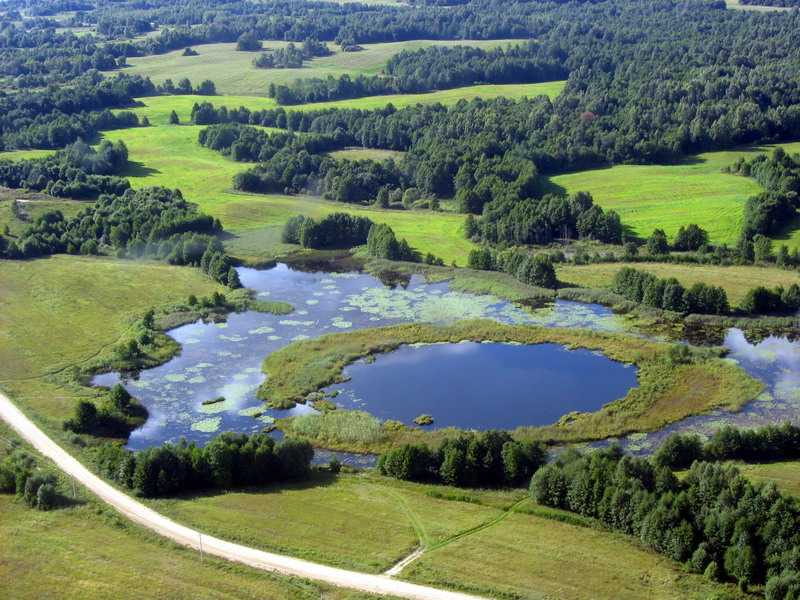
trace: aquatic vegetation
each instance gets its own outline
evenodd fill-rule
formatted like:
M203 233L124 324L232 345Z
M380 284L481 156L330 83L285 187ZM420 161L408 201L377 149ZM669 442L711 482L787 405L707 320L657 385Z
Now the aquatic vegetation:
M486 320L461 322L447 326L411 324L334 334L288 346L268 356L262 366L268 377L259 389L258 395L273 407L284 408L303 401L308 394L341 379L345 366L372 354L391 351L404 344L493 340L530 344L553 343L572 348L599 350L607 357L620 362L635 364L639 370L639 386L631 389L625 397L608 404L598 411L590 413L573 413L551 426L517 428L516 434L525 438L552 441L570 441L605 438L635 431L650 431L690 415L721 406L736 410L759 394L763 386L739 368L709 356L693 356L688 363L676 364L668 359L671 345L618 334L580 330L506 325Z
M434 422L432 415L426 414L422 414L418 416L412 421L417 425L422 426L432 425Z
M191 428L193 431L197 431L205 433L212 433L217 432L219 428L222 420L221 417L211 417L203 420L192 423Z

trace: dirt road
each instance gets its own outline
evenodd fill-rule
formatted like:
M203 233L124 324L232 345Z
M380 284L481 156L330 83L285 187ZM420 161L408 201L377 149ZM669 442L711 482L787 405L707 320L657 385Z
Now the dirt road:
M95 475L52 440L32 422L4 395L0 392L0 417L41 453L56 463L60 469L82 484L99 498L133 521L184 546L231 561L245 564L258 569L324 582L336 586L372 593L389 595L416 600L476 600L477 597L455 592L446 591L396 580L388 576L368 574L331 567L283 555L275 554L228 542L174 522L113 487Z

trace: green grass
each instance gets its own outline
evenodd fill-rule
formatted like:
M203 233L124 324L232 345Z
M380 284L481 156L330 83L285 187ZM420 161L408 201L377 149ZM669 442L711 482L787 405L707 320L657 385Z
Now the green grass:
M602 208L617 210L624 224L632 228L637 235L647 238L655 228L663 228L669 237L673 237L680 226L696 223L708 231L712 243L736 244L740 231L746 199L760 192L761 188L753 179L721 172L722 168L731 165L740 157L751 158L760 153L770 152L774 145L766 145L695 155L679 165L622 165L549 177L549 183L568 192L589 191ZM800 223L776 237L793 247L800 247ZM789 153L800 152L800 142L781 144Z
M170 266L162 263L140 262L58 255L50 258L30 261L0 261L0 386L25 410L52 431L60 430L61 421L72 412L75 395L91 393L87 388L77 389L63 386L55 375L72 366L82 365L116 343L134 318L154 306L185 300L189 294L207 295L220 288L197 269Z
M0 593L0 597L21 600L35 600L49 597L64 600L105 600L109 598L133 600L255 599L353 599L367 596L291 578L267 574L208 557L201 560L199 555L157 538L93 503L46 513L27 508L11 496L0 495Z
M53 150L45 150L35 149L33 150L20 150L4 151L0 152L0 160L17 160L39 158L47 156L53 153Z
M699 576L685 574L671 561L635 546L625 536L523 514L512 514L499 523L426 554L404 571L403 578L418 582L435 583L494 597L529 599L556 598L563 600L618 600L707 598L720 587L709 583Z
M192 46L200 55L195 57L182 57L183 48L163 54L128 59L129 67L122 72L150 77L155 82L161 82L170 77L175 83L186 76L196 85L206 78L214 81L219 94L266 96L269 83L284 84L300 78L339 76L346 74L353 76L361 74L368 75L377 74L391 57L403 50L412 50L436 45L443 46L463 45L486 48L494 48L523 40L475 40L453 41L413 40L414 41L364 44L361 52L342 52L338 45L328 44L334 53L330 56L314 58L299 69L258 69L252 65L252 60L260 53L236 51L234 43L220 43ZM287 42L265 41L264 48L286 47Z
M371 572L382 572L423 544L428 545L439 543L460 532L495 518L500 512L499 508L472 503L455 502L431 497L425 492L436 487L403 483L367 474L331 476L320 474L308 482L182 499L151 501L156 509L179 521L231 540L272 551L281 552L337 566ZM492 503L504 506L512 504L522 492L484 492Z
M67 600L103 600L114 597L122 600L243 599L270 598L286 600L353 600L367 596L294 578L270 574L206 556L171 543L131 523L99 503L82 486L76 486L51 463L24 444L12 430L0 421L0 459L13 442L37 457L37 466L44 471L57 474L59 492L68 498L69 505L50 512L43 512L29 508L12 495L0 494L0 597L29 600L51 597Z
M353 99L304 104L284 107L287 111L300 111L319 110L332 108L372 110L384 107L390 103L399 108L420 104L442 103L444 105L452 105L463 99L504 97L514 99L544 95L555 98L566 84L562 81L535 84L477 85L417 94L401 94L372 96ZM137 100L139 105L129 109L141 117L147 117L153 125L166 125L172 110L177 113L182 123L188 123L191 116L191 109L195 103L209 102L219 107L237 108L243 106L252 110L274 109L280 106L271 98L247 95L199 96L197 95L148 96Z
M360 160L370 159L379 161L389 159L393 159L397 161L401 160L405 154L404 152L388 150L353 147L331 152L328 154L335 159Z
M744 476L756 483L762 483L773 482L781 491L794 496L800 497L800 462L796 461L790 461L761 464L736 464Z
M676 278L686 287L700 282L723 287L726 291L730 304L734 307L741 302L748 290L761 285L771 288L779 286L787 287L798 282L798 276L796 272L767 267L751 266L728 266L657 263L605 263L585 265L575 265L563 264L557 265L557 277L563 284L591 288L610 288L617 272L624 267L631 267L652 273L661 278Z
M113 141L122 140L128 145L131 166L124 174L135 188L158 185L180 189L186 198L198 204L203 211L221 219L223 226L237 236L229 244L232 253L243 258L263 258L282 253L289 248L280 243L280 232L286 220L295 213L319 218L332 212L343 211L368 217L377 222L389 223L399 237L406 237L411 245L423 252L432 252L449 263L455 260L463 265L472 245L462 234L463 215L425 211L400 211L348 205L306 196L240 194L231 189L233 175L252 166L247 163L236 163L196 142L201 127L184 125L118 130L105 133L105 137Z
M464 321L448 326L414 324L375 328L330 335L293 343L266 357L262 367L267 376L257 395L274 406L290 406L320 388L340 380L344 368L360 358L393 350L404 344L492 340L528 344L554 343L570 348L584 348L601 352L610 359L638 366L638 385L624 396L591 413L571 413L552 425L541 427L521 427L514 431L518 437L548 441L581 441L613 437L636 431L656 430L671 422L721 406L735 410L754 398L762 389L761 383L750 377L740 368L718 358L699 357L687 364L673 365L667 357L671 345L620 334L592 332L588 330L504 325L488 321ZM301 437L305 431L324 431L325 438L309 438L312 443L331 448L356 451L383 451L389 447L410 441L436 442L448 432L384 427L383 437L364 439L333 437L329 427L293 429L291 420L281 425L284 429Z

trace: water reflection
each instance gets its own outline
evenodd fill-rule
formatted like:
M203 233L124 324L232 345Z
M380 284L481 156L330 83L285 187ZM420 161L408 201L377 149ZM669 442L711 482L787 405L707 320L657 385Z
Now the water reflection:
M242 285L255 290L259 298L288 301L297 308L293 314L281 316L251 312L230 315L226 323L208 324L199 322L174 329L168 333L183 346L181 354L165 364L121 381L148 409L150 417L145 425L130 435L129 448L140 449L184 438L202 445L220 431L256 432L270 426L274 419L313 409L299 405L292 412L267 410L256 397L256 391L264 378L260 365L266 356L294 341L347 330L406 322L446 323L467 318L488 318L507 323L528 323L546 326L576 326L607 330L622 329L622 320L604 307L561 301L530 312L488 295L479 296L451 291L446 283L427 284L422 277L412 276L405 287L386 288L376 277L359 273L301 272L281 264L269 270L239 268ZM121 380L119 374L106 374L94 378L94 384L109 386ZM225 402L207 403L222 396Z
M800 422L800 341L792 341L786 337L770 336L757 343L749 343L740 329L729 329L725 336L724 345L730 352L728 357L739 364L746 372L764 383L766 389L757 399L747 404L741 411L735 412L720 409L674 423L656 432L633 434L620 441L624 447L634 454L648 454L655 450L668 435L675 432L693 432L705 437L711 436L716 430L725 425L744 427L755 427L788 421L795 423Z
M569 350L555 343L526 346L497 343L462 342L454 344L439 344L404 346L394 352L380 356L371 365L362 361L347 368L348 382L331 386L326 391L337 394L334 401L343 408L365 410L382 419L394 419L410 425L419 414L431 414L434 419L433 427L456 427L464 429L512 429L522 425L544 425L554 423L563 415L573 411L594 412L609 402L625 396L630 388L637 385L635 368L611 360L601 354L587 350Z

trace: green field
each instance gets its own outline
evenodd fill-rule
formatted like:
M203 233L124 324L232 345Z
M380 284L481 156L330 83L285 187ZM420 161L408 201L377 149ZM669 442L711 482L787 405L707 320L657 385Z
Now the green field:
M773 482L781 491L794 496L800 497L800 462L794 461L795 462L780 462L761 464L736 464L744 476L756 483L764 483Z
M16 160L38 158L50 155L55 151L51 150L42 150L36 149L34 150L24 150L0 151L0 160L9 159Z
M637 547L627 538L616 534L522 514L511 514L508 518L491 527L426 554L403 573L404 578L419 582L432 582L492 596L536 600L551 598L562 600L604 599L617 600L710 598L720 587L709 583L700 576L686 574L669 560Z
M464 588L492 596L506 595L523 598L697 598L721 588L707 583L700 577L683 574L677 565L653 553L637 548L629 538L574 524L561 523L538 515L558 512L534 506L521 491L463 490L395 481L366 473L326 479L323 474L309 484L151 502L154 507L177 520L234 540L271 550L277 550L330 564L380 572L421 545L428 548L424 556L405 570L402 577L432 585ZM580 566L583 578L564 578L564 569L574 570ZM466 496L468 502L432 497L430 493L452 497Z
M401 160L405 154L404 152L378 149L353 147L335 151L329 153L330 156L337 159L354 160L362 160L369 159L379 161L389 159L397 161Z
M137 128L108 132L105 137L113 141L123 140L128 147L132 165L125 174L135 188L157 185L181 189L185 197L196 203L205 211L221 219L225 227L238 237L229 244L233 253L244 258L276 254L286 249L279 242L282 225L294 213L317 217L337 211L344 211L369 217L378 222L389 223L400 237L406 237L413 246L424 252L432 252L449 263L454 260L463 264L472 245L462 234L463 216L425 211L402 211L353 206L306 196L260 195L239 193L231 189L233 175L252 166L246 163L236 163L196 143L200 126L166 126L146 128Z
M158 510L175 519L228 539L272 551L282 552L341 567L371 572L383 572L419 546L439 543L462 531L478 526L497 517L501 510L522 498L523 492L494 492L489 498L497 507L432 498L425 493L438 487L409 484L366 473L357 475L343 475L334 478L321 473L310 482L277 486L259 490L208 495L186 500L161 500L150 503Z
M537 84L477 85L425 93L413 94L383 95L344 100L289 106L283 107L288 111L304 111L334 108L344 108L370 110L384 107L390 103L399 108L419 104L441 103L445 105L452 105L463 99L504 97L514 99L544 95L554 98L564 89L565 81L535 83ZM176 111L182 123L188 123L191 115L191 109L195 103L209 102L217 106L236 108L243 106L252 110L273 109L279 107L275 100L265 97L241 95L215 96L181 95L155 96L138 99L140 106L131 109L141 117L147 117L153 125L166 125L172 109Z
M51 431L60 431L62 420L72 412L75 394L88 392L65 387L55 376L71 366L83 364L117 342L133 318L154 306L185 300L189 294L206 295L220 288L197 269L170 266L163 263L141 262L59 255L50 258L30 261L0 261L0 387Z
M68 217L74 216L82 209L87 206L86 202L61 199L55 199L42 195L25 193L20 190L6 192L0 189L0 231L1 233L7 224L12 237L21 234L26 228L30 226L30 222L42 214L49 211L58 210ZM21 208L28 217L24 220L14 216L11 209L14 199L21 200Z
M772 288L779 286L787 287L794 283L800 283L800 278L796 272L773 268L753 266L728 266L652 263L604 263L584 265L557 264L557 277L564 285L592 288L609 288L617 272L624 267L630 267L650 272L662 278L676 278L686 287L700 282L723 287L732 306L738 305L749 289L762 285Z
M34 511L7 494L0 496L0 597L19 600L34 600L57 597L62 600L105 600L109 598L124 600L173 600L216 599L347 600L375 598L292 578L275 576L207 557L200 559L199 555L164 541L142 530L94 503L50 512Z
M70 506L47 512L31 509L11 495L0 495L0 597L27 600L57 597L64 600L104 600L108 598L136 600L252 599L261 598L288 600L350 600L374 598L293 578L269 574L199 554L167 541L129 522L98 502L79 486L73 489L65 476L59 475L54 465L37 455L37 466L58 475L60 492L73 501ZM21 439L0 421L0 459L12 442L19 443ZM31 448L23 445L27 451L35 455Z
M567 192L588 191L603 208L617 210L624 224L632 228L637 235L644 237L649 236L655 228L663 228L669 237L674 236L680 226L696 223L709 232L712 243L736 244L740 231L746 199L762 189L753 179L720 172L722 168L731 165L740 157L751 158L760 153L770 152L774 146L766 145L755 147L745 147L728 151L710 152L691 157L683 163L674 165L622 165L555 176L549 179L550 184ZM793 247L800 247L800 222L797 227L775 238ZM781 144L789 153L800 152L800 142Z
M328 44L334 54L326 57L316 57L299 69L259 69L253 66L252 61L259 53L236 51L236 43L222 43L193 46L200 56L182 57L183 49L157 55L129 58L125 73L146 76L159 83L168 78L177 83L181 78L187 77L196 85L206 78L214 81L219 94L266 96L269 83L284 84L300 78L339 76L346 74L353 76L361 74L368 75L377 74L392 56L404 50L412 50L433 46L447 46L462 45L486 48L493 48L524 40L472 40L454 41L414 40L410 41L370 44L362 44L364 50L357 52L342 52L338 45ZM264 48L285 47L288 42L264 41Z

